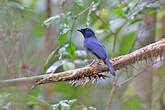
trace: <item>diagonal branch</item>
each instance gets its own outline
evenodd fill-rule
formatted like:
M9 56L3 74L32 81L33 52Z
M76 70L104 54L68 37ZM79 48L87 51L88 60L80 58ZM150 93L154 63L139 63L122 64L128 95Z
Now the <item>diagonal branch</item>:
M15 86L19 85L23 85L31 83L35 87L41 84L50 83L52 82L67 81L81 79L85 77L91 78L89 77L94 76L99 74L97 73L108 71L108 67L106 65L102 64L101 65L97 65L90 67L92 66L87 66L82 68L66 71L54 74L48 74L37 76L28 77L13 79L4 80L0 80L0 87ZM156 57L160 56L160 59L163 55L164 57L165 47L165 39L161 39L163 40L158 41L147 46L137 50L129 54L122 56L117 57L110 60L115 70L119 70L123 68L126 68L127 66L138 62L144 60L148 61L153 59Z

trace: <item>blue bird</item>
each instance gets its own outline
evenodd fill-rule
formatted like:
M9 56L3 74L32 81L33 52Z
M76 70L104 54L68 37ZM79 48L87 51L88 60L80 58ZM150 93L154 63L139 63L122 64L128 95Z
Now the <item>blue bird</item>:
M85 48L87 52L94 54L94 56L95 56L99 59L103 60L104 63L107 64L108 67L110 72L114 77L115 75L115 73L114 68L113 68L111 63L110 62L107 54L103 44L98 41L93 30L91 28L87 27L84 28L76 30L82 33L85 39L84 40L84 48Z

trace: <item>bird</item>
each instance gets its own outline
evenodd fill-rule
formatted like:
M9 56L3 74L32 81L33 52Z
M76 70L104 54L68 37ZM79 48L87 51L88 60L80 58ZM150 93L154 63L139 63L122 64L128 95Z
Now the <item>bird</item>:
M84 37L84 47L87 52L88 53L92 53L92 55L93 55L98 59L103 61L105 65L106 64L108 66L110 73L114 76L115 76L115 72L113 67L109 60L109 58L105 49L104 45L97 39L95 34L93 30L89 27L83 27L85 28L77 29L77 31L81 32Z

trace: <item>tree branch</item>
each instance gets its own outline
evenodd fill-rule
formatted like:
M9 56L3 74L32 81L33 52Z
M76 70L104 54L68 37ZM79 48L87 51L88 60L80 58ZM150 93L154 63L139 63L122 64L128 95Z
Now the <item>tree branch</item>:
M85 78L89 78L101 75L97 73L108 71L108 67L104 64L103 63L99 65L89 66L87 66L82 68L71 70L53 74L48 74L37 76L28 77L13 79L4 80L0 80L0 87L14 86L21 85L29 84L29 83L33 84L33 87L35 87L41 84L49 83L54 82L65 81L81 79ZM115 70L119 70L123 68L126 68L127 66L138 62L144 60L148 61L153 59L156 57L160 56L161 59L163 55L164 57L165 47L165 39L161 39L163 40L158 41L147 46L137 50L129 54L122 56L117 57L110 60Z
M121 73L120 71L115 78L113 80L113 86L111 91L106 105L105 110L110 110L111 105L113 97L114 94L117 86L117 82L119 77Z

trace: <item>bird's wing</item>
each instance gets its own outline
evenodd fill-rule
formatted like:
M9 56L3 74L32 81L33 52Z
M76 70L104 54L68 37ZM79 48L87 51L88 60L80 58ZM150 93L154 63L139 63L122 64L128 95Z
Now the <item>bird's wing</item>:
M107 57L106 51L104 47L99 41L94 39L95 40L86 40L88 41L84 43L85 48L89 51L90 51L94 54L99 58L103 60L105 60Z

